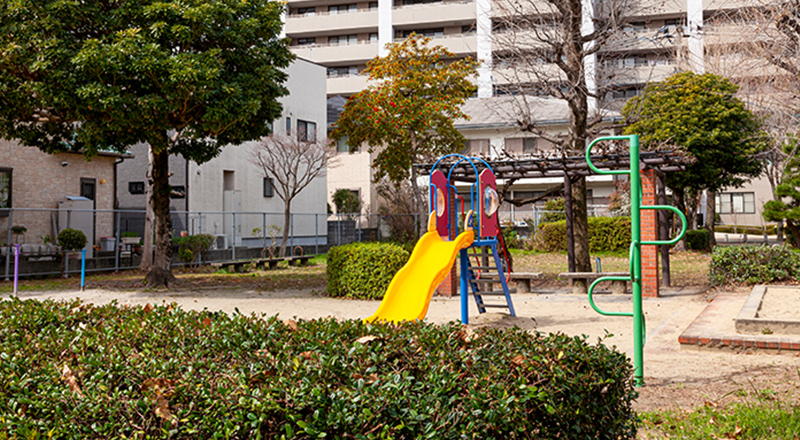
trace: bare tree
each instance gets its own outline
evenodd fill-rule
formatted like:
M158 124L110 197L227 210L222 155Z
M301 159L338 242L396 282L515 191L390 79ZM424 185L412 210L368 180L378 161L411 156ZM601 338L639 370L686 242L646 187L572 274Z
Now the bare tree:
M279 253L281 257L286 256L286 249L291 223L291 204L293 199L315 179L324 175L331 158L331 150L326 143L319 141L305 141L292 137L275 135L261 141L253 150L252 156L255 164L263 170L264 176L272 182L274 191L284 203L284 222L282 238Z
M614 58L613 48L626 39L624 27L639 9L639 1L631 0L588 1L584 0L500 0L493 5L495 30L493 34L494 74L499 92L513 97L501 112L517 123L521 131L532 133L554 144L563 157L583 155L588 139L596 135L607 111L604 98L609 94L613 95L613 85L624 81L612 81L606 77L611 70L597 69L596 56L603 53L605 64ZM571 198L575 255L575 271L591 271L588 243L586 180L582 176L571 181ZM568 132L561 136L553 136L540 126L536 113L535 97L554 97L565 101L569 109L569 121Z

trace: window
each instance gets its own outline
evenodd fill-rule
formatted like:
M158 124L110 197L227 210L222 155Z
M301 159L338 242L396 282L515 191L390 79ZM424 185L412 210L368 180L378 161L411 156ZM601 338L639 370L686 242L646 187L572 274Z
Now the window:
M329 6L328 12L332 15L339 14L352 13L357 12L357 4L347 4L345 5L337 5Z
M316 37L310 37L306 38L298 38L297 43L298 46L313 45L317 44L316 43Z
M369 39L370 43L377 43L379 42L379 38L378 33L370 33L369 35Z
M264 177L263 180L263 197L273 197L274 195L274 190L273 186L272 179L268 177Z
M310 142L316 142L316 124L313 122L298 120L297 125L298 126L297 131L299 141Z
M171 189L170 196L171 199L184 199L186 196L186 190L185 186L181 185L171 185Z
M462 34L469 35L475 35L477 30L475 25L462 25L462 29L461 30Z
M536 153L537 151L537 138L523 138L523 142L522 151L524 153Z
M129 193L132 194L144 194L145 192L145 186L144 182L140 181L135 181L137 182L129 182Z
M0 208L9 208L13 205L11 203L12 187L12 169L6 168L0 168ZM7 216L9 211L5 210L0 211L0 215Z
M350 147L347 142L348 138L344 137L336 141L336 148L337 152L341 153L345 153L350 151Z
M327 77L342 77L353 76L358 75L358 66L341 66L337 67L327 67Z
M291 119L292 118L288 117L286 119L286 136L290 136L291 134Z
M307 16L314 16L316 12L315 7L307 7L303 8L298 8L296 12L296 15Z
M624 26L623 30L625 31L642 32L646 30L647 30L645 22L631 22Z
M378 10L378 2L369 2L368 6L370 11L374 11Z
M716 211L720 214L755 214L755 194L751 192L747 193L724 193L716 195Z
M462 154L473 154L488 153L489 148L489 139L470 139L465 141L464 147L465 146L464 150L462 150Z
M331 36L328 40L329 45L350 45L357 44L357 37L356 33L351 35Z
M396 38L406 38L412 33L426 37L436 38L437 37L444 37L444 28L429 28L427 29L398 30L396 33Z

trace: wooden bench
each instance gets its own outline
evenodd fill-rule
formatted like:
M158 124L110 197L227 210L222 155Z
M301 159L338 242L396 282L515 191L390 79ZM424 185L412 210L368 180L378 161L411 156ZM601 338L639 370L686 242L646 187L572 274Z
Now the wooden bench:
M278 263L285 260L281 258L270 258L268 259L260 259L255 261L256 267L263 267L264 270L277 268Z
M542 272L536 272L534 273L530 272L512 272L509 277L509 281L515 281L516 293L531 293L531 280L538 279L542 277ZM497 280L496 274L491 274L487 279L493 280Z
M569 272L565 273L560 273L558 278L565 278L571 280L574 294L587 294L589 284L600 277L613 276L629 276L629 272ZM617 294L622 294L627 293L627 281L618 281L611 281L612 285L612 293ZM575 281L583 281L579 283L575 283Z
M240 273L244 271L244 267L249 264L253 264L253 260L237 260L239 261L218 262L210 264L211 266L219 269L224 269L229 272L232 268L234 272Z
M310 255L300 255L302 256L297 256L287 257L286 259L288 263L290 266L294 266L298 265L302 266L308 263L308 261L314 256Z

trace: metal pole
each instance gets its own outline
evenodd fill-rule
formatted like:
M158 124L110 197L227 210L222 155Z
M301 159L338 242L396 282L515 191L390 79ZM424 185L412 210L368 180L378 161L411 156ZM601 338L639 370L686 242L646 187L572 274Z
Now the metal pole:
M294 227L294 214L290 213L290 238L291 256L294 256L294 235L293 231Z
M235 235L236 227L235 212L231 212L232 218L232 240L231 244L232 248L232 259L236 261L236 252L235 239L236 233Z
M262 242L263 248L266 248L266 212L262 213Z
M314 214L315 222L315 254L319 254L319 229L318 224L319 214Z
M573 216L571 190L571 181L569 176L565 171L564 180L564 196L565 204L566 226L567 253L568 255L568 272L576 272L574 240L574 233ZM573 280L573 283L578 281Z
M11 251L12 249L10 245L12 238L12 233L11 229L12 227L13 209L9 209L8 223L7 238L7 243L9 243L8 251L6 256L5 263L5 281L9 281L10 265Z
M16 296L18 291L19 261L20 248L20 244L15 244L15 253L14 272L13 291Z
M119 270L120 257L121 237L121 215L120 211L116 211L116 221L115 244L115 271Z
M85 269L86 253L86 249L81 250L81 291L85 291Z
M467 249L460 249L460 263L461 267L460 276L460 286L461 308L461 317L462 323L466 325L469 323L468 308L468 266L468 258Z
M64 253L64 278L68 278L68 273L69 269L68 265L69 257L69 251L65 250Z
M630 149L631 213L631 236L633 245L635 249L631 266L633 273L631 272L634 329L633 333L634 343L634 381L639 386L643 384L643 341L644 321L642 302L641 249L641 179L639 165L639 136L630 136Z

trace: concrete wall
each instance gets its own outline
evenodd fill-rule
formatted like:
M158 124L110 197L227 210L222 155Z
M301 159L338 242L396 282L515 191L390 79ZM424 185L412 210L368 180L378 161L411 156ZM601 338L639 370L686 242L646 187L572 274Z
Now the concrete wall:
M0 140L0 168L12 169L12 181L11 208L38 208L44 211L27 212L17 211L12 214L11 226L18 225L24 226L28 229L24 236L12 237L11 242L38 244L43 242L38 236L49 235L55 238L58 231L54 230L50 210L58 209L58 202L64 200L68 196L79 196L81 192L81 178L94 179L96 195L95 200L95 209L113 210L114 190L114 163L117 159L117 155L98 155L88 161L80 154L67 153L47 154L33 147L24 147L13 141ZM95 217L95 242L89 244L97 244L102 236L113 236L113 213L97 213ZM3 215L0 219L0 242L8 242L7 232L9 225L9 218Z

